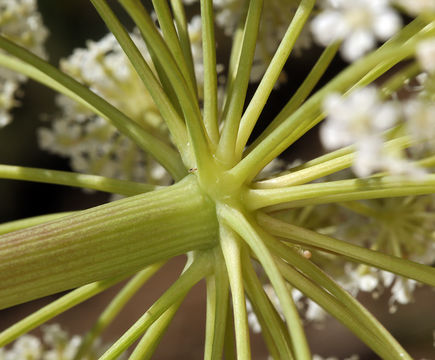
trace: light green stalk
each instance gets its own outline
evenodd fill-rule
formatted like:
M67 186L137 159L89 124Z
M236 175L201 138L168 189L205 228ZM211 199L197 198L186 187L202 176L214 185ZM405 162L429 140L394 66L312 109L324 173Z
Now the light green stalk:
M129 274L153 263L196 249L203 249L213 246L217 239L217 226L214 208L211 202L200 193L194 177L189 177L181 182L168 188L128 198L96 207L54 220L48 223L35 226L1 236L0 243L0 309L102 279L122 274Z

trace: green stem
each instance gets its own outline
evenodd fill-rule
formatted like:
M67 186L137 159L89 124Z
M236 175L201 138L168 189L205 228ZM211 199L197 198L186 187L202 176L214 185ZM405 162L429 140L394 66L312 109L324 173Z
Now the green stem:
M291 115L295 112L306 99L322 77L334 58L341 44L339 41L328 46L323 52L301 85L285 106L271 123L245 151L245 155L249 153L254 148L272 132L276 128Z
M85 188L108 192L126 196L130 196L155 190L158 186L130 181L108 178L103 176L84 174L62 171L34 168L17 166L5 165L0 164L0 178L47 183Z
M224 359L227 360L236 360L235 342L234 325L233 327L234 321L233 311L227 311L226 328L225 332L224 347ZM228 298L228 308L232 309L231 308L231 305L230 298Z
M0 309L54 293L120 274L127 274L141 269L150 264L196 249L204 249L215 245L217 238L217 225L214 205L200 192L194 176L189 176L183 181L164 189L127 198L75 213L50 222L0 236Z
M335 298L326 291L295 270L287 264L281 261L278 265L281 272L288 282L297 288L308 297L317 303L333 316L341 322L378 354L382 359L389 360L397 360L396 354L391 354L389 350L367 325L366 323L362 323L349 312L348 309Z
M8 344L19 337L58 315L81 303L99 293L111 287L124 279L127 275L100 281L86 285L72 291L47 305L23 319L17 322L12 326L0 333L0 348Z
M40 58L21 47L0 36L0 47L14 56L0 54L0 65L29 77L71 98L96 114L102 117L110 122L122 133L133 140L138 146L150 154L168 170L175 180L179 180L185 176L187 172L183 165L179 155L169 145L153 136L132 120L123 113L83 85Z
M195 89L195 93L197 93L197 81L195 76L195 72L193 59L191 47L190 38L188 31L188 25L185 12L184 7L182 0L170 0L173 12L173 15L180 43L183 53L183 57L186 62L189 69L189 73L192 78L191 80Z
M131 355L129 360L149 359L152 355L156 349L160 341L166 330L184 299L185 295L184 295L175 302L159 317L151 324ZM194 261L194 254L190 252L187 256L187 261L185 265L182 274L192 265L192 261Z
M305 166L301 169L295 170L288 174L253 183L253 187L257 189L269 189L286 187L298 185L301 185L350 167L353 163L356 155L352 150L347 153L332 159L323 161L311 166ZM402 137L387 142L383 145L387 151L391 149L397 150L400 149L405 149L412 145L412 141L407 137Z
M319 250L329 252L346 257L352 261L362 263L382 269L433 286L435 286L435 269L425 265L420 264L404 259L399 258L368 249L355 245L293 225L277 220L263 213L258 213L257 218L261 226L273 235L283 238L300 245L304 245L315 248Z
M208 0L201 0L202 39L204 66L204 120L206 130L213 145L216 146L219 140L218 118L217 89L216 55L216 46L214 30L213 3Z
M81 360L91 347L93 343L107 327L111 324L114 319L125 306L127 303L137 292L165 263L161 262L152 265L141 271L137 274L121 289L99 317L97 321L84 337L77 352L72 360Z
M263 4L263 0L250 0L248 11L246 18L241 46L239 59L233 85L233 91L228 101L228 109L223 120L224 125L216 154L217 158L224 164L233 165L236 159L235 154L235 149L239 125L246 96L246 93L249 82L252 64L254 57L255 50Z
M289 343L289 338L285 326L272 303L266 295L248 256L242 256L245 286L245 287L256 315L261 325L261 331L263 335L268 334L274 347L279 356L273 358L278 359L294 359Z
M150 326L139 342L135 349L130 356L128 360L146 360L151 359L161 339L165 333L176 313L181 305L184 298L171 305L151 326Z
M192 287L204 277L210 274L211 268L210 254L207 252L199 255L183 273L159 299L151 306L147 312L138 319L132 327L131 327L101 356L99 360L114 360L130 346L167 310L174 304L185 297Z
M189 139L195 156L196 164L199 174L209 168L211 157L209 147L209 140L204 128L198 102L196 96L193 90L185 80L175 60L154 25L151 18L139 1L133 0L118 0L127 11L138 27L150 50L154 52L158 59L174 89L183 112L189 135Z
M298 37L310 14L315 3L315 0L302 0L289 26L265 73L240 121L240 125L237 137L236 151L236 158L240 159L244 148L253 129L267 101L296 42Z
M196 95L196 84L195 75L191 73L191 69L187 64L174 24L174 20L169 7L167 0L152 0L153 5L158 19L159 25L163 35L164 40L170 51L174 59L177 59L177 63L184 78L189 87Z
M227 271L224 259L220 247L215 248L214 274L208 279L207 286L207 316L206 333L204 359L209 360L218 359L222 358L225 334L229 297L229 283ZM210 280L212 283L208 284Z
M369 311L347 292L344 290L325 273L310 261L300 256L291 248L277 240L268 242L268 246L279 256L296 267L315 282L336 297L345 308L362 324L366 324L369 329L374 333L377 338L381 339L390 356L397 358L411 359L404 349L380 323L369 312Z
M255 224L253 220L249 221L242 212L233 207L229 207L225 206L219 206L217 210L219 218L226 222L232 229L242 237L252 250L262 265L272 284L279 299L287 325L296 360L311 360L310 352L301 321L296 309L292 298L271 254L264 243L263 238L270 236Z
M90 0L107 26L116 38L125 53L145 86L153 99L167 125L175 144L182 155L185 162L188 158L187 134L185 124L170 101L158 82L149 66L125 29L107 4L106 0ZM187 166L192 166L188 162Z
M363 179L355 179L332 181L323 183L307 184L274 189L247 189L244 196L245 205L251 210L277 205L272 209L277 210L282 203L284 207L291 207L293 203L297 206L305 206L309 204L315 204L335 202L343 202L356 200L382 198L415 195L431 194L435 192L435 175L426 175L422 181L413 181L395 176L380 176Z
M321 121L324 117L320 109L323 101L326 96L332 92L341 92L345 91L355 83L355 81L366 75L368 71L382 62L392 58L398 62L413 54L416 45L422 38L429 35L434 32L435 22L426 27L405 44L389 47L383 51L375 52L350 66L331 81L308 100L296 111L266 137L263 141L235 166L229 172L243 182L251 180L263 167L277 156L296 140L317 123Z
M231 290L234 316L235 321L234 323L236 340L237 358L239 360L247 360L251 358L249 332L244 291L241 258L240 240L236 234L229 228L225 224L220 224L220 242L228 274L229 282Z
M223 121L227 116L229 110L230 100L233 96L233 93L235 89L234 84L237 74L238 66L240 58L240 54L242 43L244 31L244 25L246 21L246 17L249 5L249 1L245 0L243 3L243 7L238 21L237 27L234 32L232 36L232 43L230 56L229 61L227 78L222 111L220 120Z

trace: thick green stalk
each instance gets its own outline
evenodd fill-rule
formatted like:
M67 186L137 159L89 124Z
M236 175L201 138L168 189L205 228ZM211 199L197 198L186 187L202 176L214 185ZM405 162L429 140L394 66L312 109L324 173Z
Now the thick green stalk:
M52 220L60 218L69 215L73 214L75 212L59 212L61 213L56 213L31 217L13 221L8 222L0 224L0 235L19 230L51 221Z
M173 186L160 190L131 197L66 216L46 224L39 225L4 235L0 237L0 309L102 279L136 271L150 264L196 249L208 248L214 245L218 235L214 205L200 192L195 178L191 176Z

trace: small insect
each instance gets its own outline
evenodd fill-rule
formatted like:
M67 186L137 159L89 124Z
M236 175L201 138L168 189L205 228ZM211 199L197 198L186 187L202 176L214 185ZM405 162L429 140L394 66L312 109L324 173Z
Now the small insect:
M310 259L312 255L312 253L308 250L303 250L302 252L302 256L307 259Z
M312 253L308 250L302 249L303 248L298 248L297 251L300 255L306 259L310 259L312 257Z
M190 173L193 173L197 171L199 169L195 168L191 168L187 171Z

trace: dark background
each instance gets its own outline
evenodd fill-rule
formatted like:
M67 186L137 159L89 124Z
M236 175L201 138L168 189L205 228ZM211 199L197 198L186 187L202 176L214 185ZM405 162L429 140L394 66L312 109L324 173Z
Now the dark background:
M0 131L0 163L63 170L70 170L68 160L39 151L36 139L36 129L45 124L40 118L54 113L53 91L31 81L22 87L21 106L14 110L14 122ZM73 188L0 179L0 222L55 212L84 209L107 201L107 195L102 193L89 194ZM104 25L89 2L84 0L64 1L39 0L40 9L50 33L47 43L51 63L57 64L60 58L69 56L74 48L85 46L86 39L98 40L107 33ZM387 293L375 302L368 295L360 298L378 318L416 358L435 359L432 346L432 330L435 324L434 292L425 287L416 291L416 305L400 306L397 314L388 314ZM157 352L154 359L202 359L205 316L205 287L201 282L187 297ZM129 327L167 287L176 277L183 265L184 258L177 258L172 261L137 294L104 336L105 341L112 341ZM357 339L338 323L331 319L323 330L308 325L308 336L314 353L341 358L357 352L361 360L377 358ZM285 103L309 70L321 49L314 48L303 58L292 59L286 66L289 81L274 92L272 101L268 104L256 133L262 128ZM118 286L53 319L73 334L80 334L90 327L100 312L116 292ZM54 295L50 297L0 311L0 331L58 296ZM310 158L320 151L315 130L292 147L285 157L291 159L299 157ZM254 359L267 359L260 336L253 336L252 341ZM343 67L342 61L338 58L324 79L329 78ZM130 26L129 20L122 11L117 11L123 21ZM253 93L256 87L250 86L249 95Z

